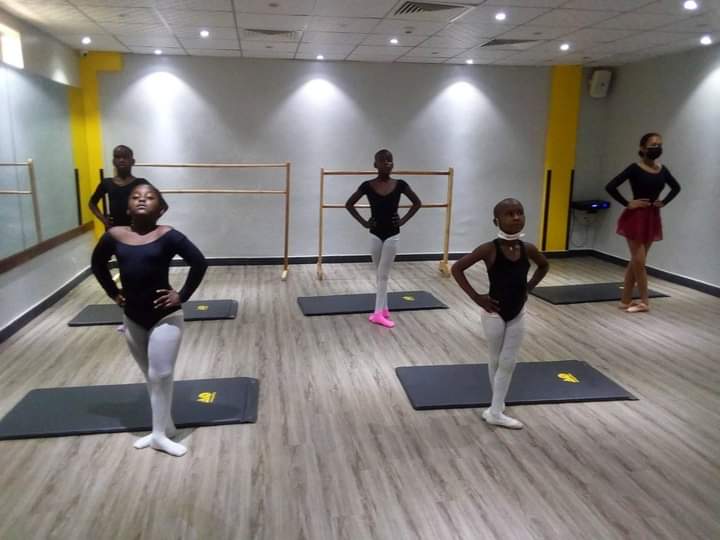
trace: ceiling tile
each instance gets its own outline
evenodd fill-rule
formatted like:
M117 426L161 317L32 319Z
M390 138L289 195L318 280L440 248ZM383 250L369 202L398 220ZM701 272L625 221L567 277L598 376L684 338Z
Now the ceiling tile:
M181 38L180 41L183 47L187 49L197 49L195 50L206 49L227 50L240 49L240 44L238 39L213 39L191 38Z
M201 56L224 57L242 57L242 52L239 50L228 50L206 49L186 49L189 54L195 56Z
M380 21L379 19L361 18L333 17L312 17L308 25L308 30L314 31L333 32L366 33L371 33Z
M175 36L181 38L199 38L201 29L208 30L210 34L208 39L237 39L237 31L235 27L231 28L227 27L223 28L215 27L209 27L198 25L185 27L181 26L172 26L172 30Z
M235 21L232 12L210 11L165 9L160 12L163 18L169 25L182 27L195 26L224 27L235 28Z
M564 9L575 9L598 10L616 11L620 12L625 11L630 11L647 4L653 0L571 0L561 6Z
M347 45L356 45L362 42L367 36L367 34L356 33L330 32L304 31L302 37L302 41L305 43L330 44Z
M99 6L125 8L142 7L151 8L156 6L154 0L72 0L72 4L79 7L88 6Z
M485 41L485 39L465 38L458 36L459 37L439 36L440 35L427 38L426 40L422 42L422 46L430 47L453 48L467 48L476 46Z
M163 9L200 10L203 11L226 11L231 12L233 8L232 5L232 0L155 0L156 7Z
M337 53L323 53L323 61L337 61L344 60L347 55ZM308 60L317 61L317 53L306 53L298 52L295 56L295 60Z
M290 52L294 54L297 49L298 45L297 43L278 42L266 42L260 41L242 40L241 47L244 53L251 51L285 52Z
M134 8L112 7L90 6L86 6L81 9L88 17L99 23L132 24L141 24L162 23L153 9L140 7Z
M332 57L336 59L339 57L344 58L355 49L355 45L322 44L311 43L302 43L298 50L298 54L301 54L314 57L321 54L327 58Z
M716 14L706 14L686 19L660 27L660 31L667 32L694 33L707 33L720 30L720 13Z
M186 54L184 50L179 48L162 48L162 56L175 55L184 55ZM131 52L138 54L154 54L154 51L158 48L152 47L132 47Z
M76 50L101 51L117 51L126 52L129 50L124 45L112 36L107 34L76 34L72 35L61 35L55 36L61 41ZM90 37L92 41L88 46L81 43L81 39L86 36Z
M293 31L298 30L304 30L309 22L309 17L301 16L269 15L245 14L237 14L237 23L239 28L254 29L267 29Z
M170 36L158 36L135 34L124 36L120 35L116 36L123 44L129 48L138 47L169 48L180 48L180 45L176 39Z
M466 51L462 54L462 58L471 58L477 61L487 62L494 61L505 58L517 53L513 50L503 50L491 48L477 47L476 48Z
M450 37L458 39L463 39L470 40L474 39L480 41L486 39L492 38L511 30L514 26L510 25L490 24L476 23L471 25L469 24L455 23L448 26L436 34L438 37Z
M618 30L591 28L586 28L570 34L563 36L563 40L569 41L579 45L587 45L612 42L621 39L632 36L636 32L629 30Z
M715 0L697 0L698 8L695 10L688 10L684 9L682 0L656 0L639 9L638 12L643 13L655 13L675 15L685 17L689 17L720 10L720 4Z
M414 47L427 39L426 36L417 35L411 34L412 35L405 34L394 36L396 35L381 34L368 34L363 42L363 45L378 45L376 46L390 45L390 39L395 37L398 41L397 46L401 46Z
M397 59L396 62L405 63L412 63L435 64L444 63L446 59L439 57L414 57L404 56Z
M417 21L411 21L395 19L387 19L380 22L375 28L372 33L379 34L398 35L399 38L402 34L422 35L428 36L435 33L446 27L446 23L439 22Z
M278 50L252 50L250 51L243 51L243 57L248 58L261 58L284 59L294 59L294 50L293 52Z
M507 32L500 35L498 39L527 39L538 40L555 39L569 33L569 29L562 27L555 28L551 27L523 25L515 28Z
M117 35L131 35L136 34L166 36L172 35L168 29L163 24L126 24L102 23L102 27L109 33Z
M632 13L625 13L594 25L596 28L602 28L636 30L650 30L667 25L678 20L677 18L671 15L663 14L651 14L634 12Z
M267 14L278 15L309 15L313 13L313 9L315 5L315 0L234 0L235 8L236 12L241 13ZM273 7L269 6L273 3Z
M557 8L569 0L490 0L482 5L495 6L516 6L525 7L548 8Z
M474 9L461 19L462 24L472 24L475 22L489 24L494 24L517 25L526 23L548 12L548 10L543 8L519 7L508 6L503 7L483 5ZM501 22L496 21L495 16L500 11L504 12L507 17L505 21Z
M425 57L450 58L462 53L466 50L465 49L449 48L451 49L443 48L415 47L404 55L407 57Z
M582 10L556 9L533 20L532 23L535 26L547 26L556 27L579 28L590 25L592 25L609 18L617 13L609 11L592 11Z
M368 17L381 18L386 16L396 4L398 0L317 0L314 14L320 16L357 17Z

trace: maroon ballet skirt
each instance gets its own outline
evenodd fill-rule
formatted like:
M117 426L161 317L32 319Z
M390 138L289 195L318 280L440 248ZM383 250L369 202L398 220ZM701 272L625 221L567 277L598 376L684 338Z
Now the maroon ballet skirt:
M662 225L660 213L660 208L653 206L639 208L633 209L625 208L618 220L616 233L629 239L646 243L662 240Z

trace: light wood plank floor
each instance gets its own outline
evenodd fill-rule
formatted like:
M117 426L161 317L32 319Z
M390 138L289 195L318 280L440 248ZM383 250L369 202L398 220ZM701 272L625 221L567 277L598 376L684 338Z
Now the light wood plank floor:
M672 297L654 300L650 314L628 315L609 303L551 306L531 296L521 361L584 359L638 396L640 401L529 406L511 409L527 426L521 433L491 428L480 420L479 410L413 411L393 371L399 365L485 362L486 348L477 311L452 281L438 276L435 263L396 263L390 290L427 289L450 305L450 310L397 313L394 331L369 325L364 315L304 318L296 305L296 296L373 291L370 264L326 265L326 281L316 282L313 265L292 266L288 283L280 282L278 267L211 268L195 299L237 298L242 306L236 321L188 323L176 373L178 378L253 376L261 380L258 424L203 428L182 433L190 453L179 459L132 447L135 433L0 442L0 538L5 539L447 539L720 539L720 300L655 278L650 285ZM65 323L86 304L106 301L97 284L91 278L0 347L0 416L33 388L140 382L142 377L128 355L122 336L111 327L69 328ZM545 285L621 280L622 268L591 258L553 260ZM487 282L479 267L470 274L481 290ZM185 270L177 269L172 276L179 284Z

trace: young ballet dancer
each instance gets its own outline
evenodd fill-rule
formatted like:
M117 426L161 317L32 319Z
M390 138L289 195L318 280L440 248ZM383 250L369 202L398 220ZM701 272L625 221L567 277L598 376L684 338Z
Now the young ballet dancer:
M387 286L392 264L397 253L400 228L411 219L421 207L421 200L404 180L390 178L393 167L393 155L389 150L381 149L374 156L374 167L379 171L376 178L363 182L347 201L345 207L356 220L371 233L371 249L372 259L377 271L377 287L375 308L373 313L369 318L370 322L389 328L395 327L395 323L391 319L387 301ZM371 209L371 218L365 221L354 206L362 196L367 196ZM403 194L411 201L412 205L408 212L401 218L398 214L399 200Z
M184 324L181 304L189 299L200 283L205 273L207 266L204 256L182 233L168 226L156 224L168 208L162 194L151 184L139 184L130 193L127 209L132 225L111 227L100 239L92 255L92 269L95 276L108 295L124 309L125 336L131 353L147 380L152 412L152 433L137 440L134 445L138 449L148 447L181 457L187 451L186 447L170 440L177 432L171 416L173 385L173 372L182 337ZM173 290L169 282L169 269L172 258L177 253L189 264L190 269L184 285L180 291ZM122 278L123 290L118 289L110 274L108 263L112 255L116 256Z
M116 175L112 178L104 178L100 183L91 197L89 203L90 210L105 226L106 230L114 226L130 226L130 217L127 212L128 206L128 197L135 186L149 182L142 178L135 178L132 174L132 167L135 163L132 149L124 145L118 145L113 150L113 164L116 170ZM105 216L98 208L98 204L103 198L107 193L109 200L109 215Z
M535 246L520 240L525 223L524 209L519 201L509 198L501 201L495 206L493 223L498 227L497 238L478 247L471 253L461 258L452 266L452 275L460 286L471 299L482 308L481 319L488 345L489 358L488 371L492 394L491 406L482 413L483 419L490 424L513 429L522 429L523 423L504 414L505 400L509 387L524 333L524 307L528 293L541 281L548 271L549 265L546 259ZM480 295L470 284L463 272L480 261L484 261L489 279L489 293ZM538 266L531 279L526 281L530 265L528 258Z
M638 153L642 160L630 165L606 185L607 192L625 208L619 218L616 232L626 238L630 252L630 260L625 272L620 308L630 313L645 312L649 311L648 285L645 265L648 252L653 242L662 240L662 227L660 209L674 199L680 191L680 185L667 168L656 161L662 155L662 137L657 133L646 133L640 140ZM620 193L617 188L629 179L633 199L628 201ZM636 303L632 301L634 288L636 284L640 294L640 301ZM670 187L669 193L660 201L659 197L666 185Z

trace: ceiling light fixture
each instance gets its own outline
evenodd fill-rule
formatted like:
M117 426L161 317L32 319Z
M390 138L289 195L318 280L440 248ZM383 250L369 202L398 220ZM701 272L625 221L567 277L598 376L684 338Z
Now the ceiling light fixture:
M560 45L560 50L563 51L568 51L570 48L570 44L568 43L564 43Z
M399 42L397 38L391 38L390 40L390 44L395 45L397 45Z
M499 21L502 21L506 20L507 16L505 12L499 12L495 14L495 19Z
M698 7L698 3L694 0L687 0L683 3L683 7L687 10L696 10Z
M473 59L466 59L465 62L466 64L471 65L475 62L474 61Z
M89 45L92 41L90 37L88 36L86 36L82 38L81 43L84 45Z
M321 54L320 54L316 56L316 59L319 60L324 60L324 56Z
M160 49L155 49L154 52L155 55L162 55L162 50Z
M208 30L204 29L200 31L200 36L203 38L208 38L210 34Z
M711 45L713 42L712 38L708 35L704 35L700 40L700 43L703 45Z

